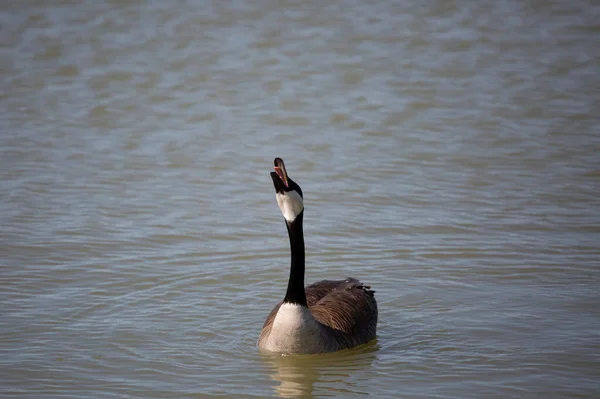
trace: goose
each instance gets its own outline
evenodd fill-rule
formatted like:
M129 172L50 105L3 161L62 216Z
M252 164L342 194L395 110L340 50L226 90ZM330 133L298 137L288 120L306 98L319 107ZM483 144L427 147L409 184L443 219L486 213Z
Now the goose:
M300 186L288 176L284 162L281 158L274 158L274 172L270 173L275 189L277 203L284 217L290 241L291 261L290 273L285 297L271 312L266 319L258 340L258 346L261 351L285 354L305 354L331 352L354 347L368 342L375 338L378 312L373 290L356 279L349 277L343 280L323 280L304 287L305 265L305 249L303 231L303 217L304 213L303 194Z

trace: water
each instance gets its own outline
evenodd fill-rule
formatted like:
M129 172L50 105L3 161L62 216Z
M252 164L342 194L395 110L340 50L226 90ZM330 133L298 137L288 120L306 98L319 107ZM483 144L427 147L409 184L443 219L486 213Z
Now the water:
M600 396L600 198L600 78L600 7L594 1L546 2L360 2L287 2L33 1L1 2L0 271L0 396L37 398L362 397L390 398L437 397L591 398ZM280 156L305 193L305 229L308 261L307 283L324 278L359 277L376 288L381 313L377 342L352 351L308 357L274 357L259 354L255 343L265 317L284 294L289 263L288 242L282 217L276 206L269 174L274 156Z

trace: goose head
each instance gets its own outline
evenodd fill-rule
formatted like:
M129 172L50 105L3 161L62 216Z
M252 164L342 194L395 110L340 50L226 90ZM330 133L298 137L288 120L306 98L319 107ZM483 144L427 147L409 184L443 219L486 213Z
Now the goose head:
M298 184L293 181L288 175L285 166L284 161L280 158L275 158L274 163L274 172L269 173L272 178L276 194L277 203L287 223L291 223L295 221L298 216L303 212L303 194L301 189Z

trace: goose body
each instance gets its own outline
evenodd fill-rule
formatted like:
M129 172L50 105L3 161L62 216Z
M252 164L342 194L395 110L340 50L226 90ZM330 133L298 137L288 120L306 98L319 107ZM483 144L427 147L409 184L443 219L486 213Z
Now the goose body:
M378 312L373 290L356 279L349 277L343 280L324 280L304 287L305 261L305 253L303 231L303 216L304 212L302 191L298 185L288 177L283 160L276 158L274 162L274 170L271 174L276 193L277 203L284 217L290 241L291 255L291 264L287 290L283 301L276 305L266 319L258 341L259 348L264 351L291 354L331 352L364 344L375 338Z

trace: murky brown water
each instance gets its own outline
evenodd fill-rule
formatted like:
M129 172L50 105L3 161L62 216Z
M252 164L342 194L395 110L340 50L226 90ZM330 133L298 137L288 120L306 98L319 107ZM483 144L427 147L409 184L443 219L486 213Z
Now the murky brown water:
M54 1L3 1L0 5L1 84L0 89L0 303L0 396L38 398L361 397L390 398L437 397L592 398L600 396L600 116L600 8L594 1L419 2L267 2ZM356 275L376 288L381 318L377 342L358 350L319 356L277 358L261 355L254 345L265 317L284 292L288 270L288 240L268 176L275 155L285 158L290 174L305 190L308 281Z

